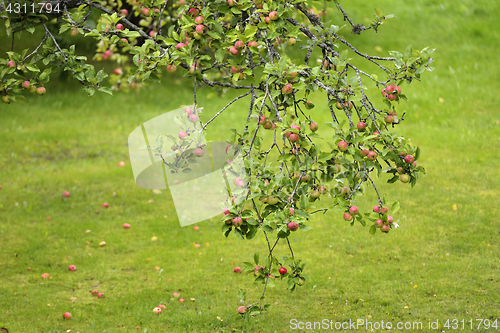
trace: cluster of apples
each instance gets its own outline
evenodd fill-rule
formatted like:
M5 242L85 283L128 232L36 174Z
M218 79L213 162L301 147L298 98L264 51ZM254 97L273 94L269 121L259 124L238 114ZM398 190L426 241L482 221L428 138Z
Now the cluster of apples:
M388 215L389 210L388 207L374 206L373 208L373 212L379 214L379 218L375 222L375 227L380 228L382 232L387 233L390 231L391 227L390 228L391 225L394 221L392 217Z
M225 220L226 225L227 224L231 224L236 227L240 227L243 223L243 221L242 217L238 216L232 216L235 215L231 213L227 207L224 207L223 210L223 217L224 219L227 215L228 216Z
M410 177L407 173L406 167L400 166L398 168L397 166L397 171L400 176L399 175L399 180L404 183L408 183L410 181ZM403 159L406 164L415 167L417 166L415 159L413 155L405 155ZM403 154L405 154L404 151Z
M401 89L399 86L387 85L381 92L382 96L386 98L391 101L395 101L399 99L399 95L401 94Z

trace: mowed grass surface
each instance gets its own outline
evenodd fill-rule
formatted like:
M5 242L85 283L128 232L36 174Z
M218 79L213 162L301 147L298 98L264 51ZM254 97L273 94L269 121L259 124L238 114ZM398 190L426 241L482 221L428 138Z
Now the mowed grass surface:
M290 295L282 282L268 292L266 301L274 305L267 313L246 323L235 311L240 304L236 294L239 288L248 289L249 303L257 299L262 287L253 285L251 277L232 273L233 267L251 259L254 252L266 253L262 234L250 242L221 236L219 219L199 223L200 231L179 226L168 190L158 194L135 186L128 158L127 136L136 126L160 114L192 102L190 86L179 77L136 95L119 93L112 97L101 95L89 98L74 86L62 84L49 87L46 96L33 98L25 105L0 106L0 186L0 324L15 332L131 332L139 325L142 332L291 332L290 321L345 321L363 319L378 322L422 322L428 332L428 320L465 319L500 319L498 304L500 297L500 230L498 200L500 193L500 124L497 59L500 4L495 1L418 1L407 2L367 1L351 6L355 22L363 22L375 5L398 16L387 22L378 35L368 32L355 38L354 44L365 52L376 54L376 45L384 50L404 50L410 40L415 48L436 47L436 71L425 75L423 82L403 86L412 103L401 104L407 121L396 129L422 148L420 163L429 171L413 189L400 183L387 185L380 179L380 190L401 202L402 210L395 215L402 228L387 234L369 235L368 228L348 226L337 212L313 217L309 232L297 232L291 239L296 256L308 262L307 271L314 280ZM244 100L228 110L208 129L207 139L219 140L246 118L246 104ZM208 88L201 89L199 104L205 107L205 121L236 95L214 96ZM318 94L313 115L319 122L328 121L328 112ZM365 211L375 204L375 196L371 193L357 203ZM161 315L154 315L152 309L161 303L167 306ZM89 294L95 288L107 296L100 300ZM176 291L187 301L183 305L171 297ZM287 248L278 245L278 255L287 255ZM74 318L63 321L62 313L71 312ZM63 199L61 193L70 190L71 198ZM40 277L45 271L52 276L45 281ZM122 230L123 222L132 225L130 230ZM77 272L67 271L70 264L76 265ZM109 202L108 210L101 207L102 202ZM125 167L116 166L123 159Z

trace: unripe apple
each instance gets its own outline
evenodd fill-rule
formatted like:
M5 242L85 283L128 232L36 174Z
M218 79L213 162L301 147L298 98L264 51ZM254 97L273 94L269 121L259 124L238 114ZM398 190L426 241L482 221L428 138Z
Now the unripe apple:
M256 41L250 41L248 44L249 47L258 47L258 42Z
M295 142L299 141L300 137L298 134L292 133L289 136L289 140L293 142Z
M404 157L404 161L409 164L412 164L414 161L414 157L411 155L407 155Z
M256 265L254 268L254 276L256 276L260 273L258 272L264 268L264 267L260 265Z
M406 183L408 183L410 179L410 177L406 174L401 174L399 178L401 182Z
M259 123L260 125L264 125L265 124L267 120L265 119L267 119L266 116L260 116L259 119Z
M294 38L289 38L287 41L287 45L291 46L295 45L296 41L296 39Z
M179 43L176 45L176 49L179 50L186 46L184 43Z
M1 98L4 103L9 104L11 103L11 99L7 96L5 95L4 94Z
M312 190L310 193L310 198L315 199L319 198L321 194L320 193L318 190Z
M167 67L166 67L168 72L172 73L175 72L177 67L173 64L171 65L167 65Z
M317 131L319 126L318 125L316 122L312 122L310 125L310 129L312 132L316 132Z
M386 233L389 232L390 228L390 226L388 225L384 225L381 227L381 231Z
M202 157L204 154L204 152L202 148L197 148L194 150L194 154L198 157Z
M394 119L393 120L393 116L389 115L387 115L384 119L386 123L393 123Z
M369 149L365 148L360 151L362 152L360 152L362 157L366 157L369 153Z
M282 87L282 93L286 95L291 93L293 89L293 88L292 84L289 83L287 84L286 85Z
M268 122L267 120L263 126L265 129L271 129L273 128L273 124L272 122L268 120Z
M268 199L267 197L267 204L270 205L274 205L278 203L279 202L278 198L273 197L269 197Z
M313 102L312 101L309 101L305 102L305 108L309 110L314 108L315 106Z
M237 313L244 314L246 311L246 307L244 306L240 306L237 311L239 312ZM230 1L232 0L228 0Z
M286 274L287 273L287 269L284 267L280 267L279 269L279 273L282 275Z
M241 217L235 217L234 219L233 217L232 224L237 227L238 227L242 225L242 221L243 222Z
M234 47L230 47L229 50L230 53L236 56L237 55L239 54L239 50L236 47L232 46Z
M116 29L119 30L123 30L124 28L124 26L120 23L116 25Z
M239 267L235 267L233 271L235 272L233 273L241 273L241 268Z
M198 25L203 23L204 22L204 18L202 16L198 16L195 20L195 23L198 24Z
M343 152L347 150L348 149L348 145L347 142L343 141L340 141L337 145L340 150L341 151Z
M417 167L417 163L415 161L412 163L413 167L417 168L415 167Z
M326 186L320 186L318 189L318 190L320 194L324 194L328 193L328 190Z
M374 151L370 151L367 156L367 159L371 161L374 161L377 157L377 153Z
M297 230L298 230L299 226L297 223L292 221L293 222L289 222L287 226L289 230L293 232Z
M147 8L145 6L142 10L142 14L146 16L149 16L150 12L151 11Z
M353 220L352 219L352 216L348 213L344 213L343 216L344 220L349 221Z
M103 241L99 243L100 247L102 247L106 246L106 242L104 241Z
M375 221L375 225L377 228L381 228L384 224L382 220L380 219L379 219Z
M67 312L66 311L63 315L63 318L66 319L70 319L72 317L71 313Z
M397 170L398 174L402 175L403 174L406 172L404 168L402 167L398 167Z
M8 62L7 65L9 68L16 67L16 63L15 62L11 60L11 61Z
M22 83L22 87L26 89L29 89L31 86L30 81L25 81Z
M349 213L352 215L357 215L359 211L358 207L356 206L352 206L351 208L350 206Z
M47 90L43 87L38 87L37 90L36 94L37 93L39 95L44 95L46 91Z
M302 176L301 179L302 182L309 182L311 180L311 176L308 174L306 174Z
M269 14L269 16L270 20L274 20L272 21L278 20L279 16L277 11L271 11Z
M199 119L199 118L196 114L192 114L189 118L190 122L194 123L198 121Z
M350 187L346 186L344 187L342 187L340 192L341 192L342 195L347 196L351 193L351 191Z

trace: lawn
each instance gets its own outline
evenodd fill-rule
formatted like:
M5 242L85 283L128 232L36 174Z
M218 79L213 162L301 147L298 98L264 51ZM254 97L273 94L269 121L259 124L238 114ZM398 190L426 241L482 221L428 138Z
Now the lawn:
M474 320L474 331L487 332L499 329L478 327L479 319L500 320L500 206L500 109L498 53L500 3L492 0L364 1L350 5L354 21L365 23L375 5L397 16L387 22L376 36L370 31L352 37L355 45L365 52L383 55L389 50L404 50L409 43L420 49L426 46L437 48L434 72L425 74L423 81L403 86L411 102L403 104L406 121L396 129L423 149L419 162L428 172L413 189L403 183L384 184L386 177L379 178L380 189L403 207L396 216L402 228L373 236L359 224L351 228L338 213L317 214L311 222L312 230L293 234L294 254L308 263L307 272L313 280L291 294L282 282L268 292L265 302L274 304L268 312L245 322L237 313L239 288L248 290L249 303L257 299L262 288L253 284L251 276L232 273L233 267L252 260L253 252L265 253L266 243L261 234L251 241L222 237L219 218L197 224L198 232L191 226L180 228L168 189L160 192L138 188L134 183L127 147L128 134L139 125L156 116L192 102L191 85L180 76L171 76L161 85L152 85L138 94L125 94L86 96L77 85L53 78L45 96L30 97L27 104L0 105L0 325L14 332L134 332L138 325L141 332L318 332L322 329L294 330L290 320L347 322L359 319L375 322L423 322L423 329L392 331L457 331L443 327L447 319ZM229 129L245 122L247 99L230 108L207 130L207 140L223 140ZM220 97L208 88L201 88L198 98L205 111L201 120L207 120L237 95L227 94ZM316 94L314 116L320 124L329 120L324 101ZM367 211L376 199L371 191L356 204ZM151 310L160 303L167 307L157 316ZM105 299L90 295L94 288L105 294ZM171 295L176 292L187 301L183 304ZM429 329L429 323L439 320L439 329ZM72 320L63 320L62 313L71 312ZM286 246L279 246L279 254L287 255ZM62 198L63 190L71 192L70 198ZM50 279L41 279L42 273L50 273ZM69 264L78 267L74 272L68 270ZM131 224L131 229L122 229L124 223ZM332 19L340 17L332 10ZM106 201L110 208L100 207Z

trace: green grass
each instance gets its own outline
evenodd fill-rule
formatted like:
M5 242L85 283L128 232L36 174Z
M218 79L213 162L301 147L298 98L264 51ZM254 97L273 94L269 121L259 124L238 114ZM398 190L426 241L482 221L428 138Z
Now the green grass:
M381 191L401 201L400 228L387 235L370 236L366 227L348 225L335 213L313 217L309 232L293 234L294 253L308 263L307 272L314 280L290 295L282 283L268 292L266 300L274 305L266 314L244 322L236 313L238 288L247 289L250 302L257 298L262 287L253 285L251 276L232 274L233 267L251 259L254 252L265 253L265 242L261 236L251 241L241 241L232 236L224 240L217 220L202 222L198 233L190 227L180 228L168 190L158 194L135 186L128 158L127 136L136 126L160 114L192 102L190 87L180 77L136 95L119 93L112 97L97 95L90 99L74 85L54 84L43 97L31 98L28 104L0 107L0 185L0 324L15 332L132 332L136 326L147 332L291 332L290 320L311 321L332 320L421 321L426 332L428 320L465 319L500 319L498 304L500 297L500 232L498 200L500 193L500 123L497 64L500 4L495 1L415 1L409 2L377 1L375 5L398 16L387 23L377 36L367 31L352 42L364 52L403 50L410 41L415 48L436 47L436 70L410 86L404 86L412 103L403 104L407 121L396 129L422 148L421 163L429 173L412 189L402 184L388 185L379 180ZM222 140L228 129L245 121L245 100L226 111L226 117L217 119L206 138ZM200 105L205 107L204 121L235 96L216 97L206 88L199 93ZM352 5L353 19L361 23L369 16L375 0ZM324 102L316 95L315 119L327 121ZM357 204L366 210L373 205L374 196L371 192ZM167 307L159 317L150 311L161 302ZM107 294L102 300L89 294L94 288ZM180 292L186 303L182 304L172 298L172 292ZM74 318L64 321L61 314L71 312ZM68 200L60 196L64 190L72 192ZM71 263L77 266L76 273L66 270ZM46 271L52 276L45 281L39 277ZM279 245L278 254L286 255L286 248ZM122 230L122 223L131 223L130 230ZM119 160L127 161L126 167L117 167ZM107 210L99 206L104 202L111 204ZM97 245L106 240L105 248Z

